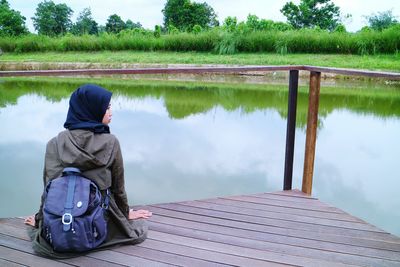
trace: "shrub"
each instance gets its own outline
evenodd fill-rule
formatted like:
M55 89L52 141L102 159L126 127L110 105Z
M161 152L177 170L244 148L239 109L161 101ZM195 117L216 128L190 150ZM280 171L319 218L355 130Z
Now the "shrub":
M220 36L221 38L219 42L214 46L214 51L219 54L234 54L238 51L238 47L239 39L237 34L231 33L225 33Z
M275 52L280 54L295 53L347 53L363 55L381 53L397 53L400 49L400 25L397 24L380 32L367 28L356 33L348 33L338 27L336 31L332 32L316 29L289 30L283 31L273 30L249 30L245 23L238 23L234 31L228 30L225 26L207 30L194 26L192 33L180 32L170 25L168 33L163 34L160 26L153 31L142 29L134 29L124 30L117 34L103 32L98 35L86 35L78 36L70 34L56 38L33 34L17 37L6 37L0 38L0 49L5 52L65 51L137 50L146 51L162 50L171 51L194 51L209 52L213 51L220 54L231 54L241 52Z

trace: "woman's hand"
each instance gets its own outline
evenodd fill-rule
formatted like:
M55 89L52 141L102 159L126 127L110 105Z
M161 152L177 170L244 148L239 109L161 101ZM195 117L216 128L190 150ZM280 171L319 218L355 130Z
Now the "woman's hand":
M133 211L135 210L131 209L129 211L129 219L132 220L143 218L143 219L147 219L151 217L153 213L147 210L139 210Z
M35 227L35 216L33 215L26 217L24 221L25 224Z

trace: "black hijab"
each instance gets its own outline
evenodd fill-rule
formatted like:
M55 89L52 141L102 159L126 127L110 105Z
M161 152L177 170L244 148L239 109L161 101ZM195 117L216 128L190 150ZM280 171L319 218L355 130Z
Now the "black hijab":
M110 133L108 125L103 124L102 121L110 102L112 93L101 87L93 84L85 84L73 92L70 98L69 105L69 109L64 127L70 130L79 129L84 129L89 130L95 133Z

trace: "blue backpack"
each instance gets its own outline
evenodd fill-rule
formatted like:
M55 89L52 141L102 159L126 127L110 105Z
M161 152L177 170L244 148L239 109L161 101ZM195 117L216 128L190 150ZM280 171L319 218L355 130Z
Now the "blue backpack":
M55 251L64 252L81 252L93 249L103 243L107 235L107 222L105 218L105 213L108 207L109 197L109 189L103 198L101 193L96 184L82 175L79 169L75 168L65 168L61 177L51 180L47 185L44 192L44 197L42 235L53 248Z

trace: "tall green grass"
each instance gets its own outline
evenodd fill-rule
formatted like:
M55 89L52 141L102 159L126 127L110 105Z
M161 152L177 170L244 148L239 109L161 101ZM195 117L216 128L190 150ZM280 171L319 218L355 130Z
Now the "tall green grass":
M116 51L125 50L148 51L189 51L214 52L220 54L232 54L240 52L275 52L280 54L293 53L316 53L357 54L361 55L387 53L385 54L396 53L400 50L400 24L381 32L371 31L354 33L338 32L328 32L320 30L311 30L307 29L286 31L257 31L246 33L235 32L229 33L219 29L214 29L194 34L183 32L156 36L151 32L145 32L125 31L119 34L109 34L105 33L98 36L88 35L80 36L68 35L56 38L31 34L23 37L4 37L0 39L0 47L3 52L31 52L54 51L100 51L105 50Z

